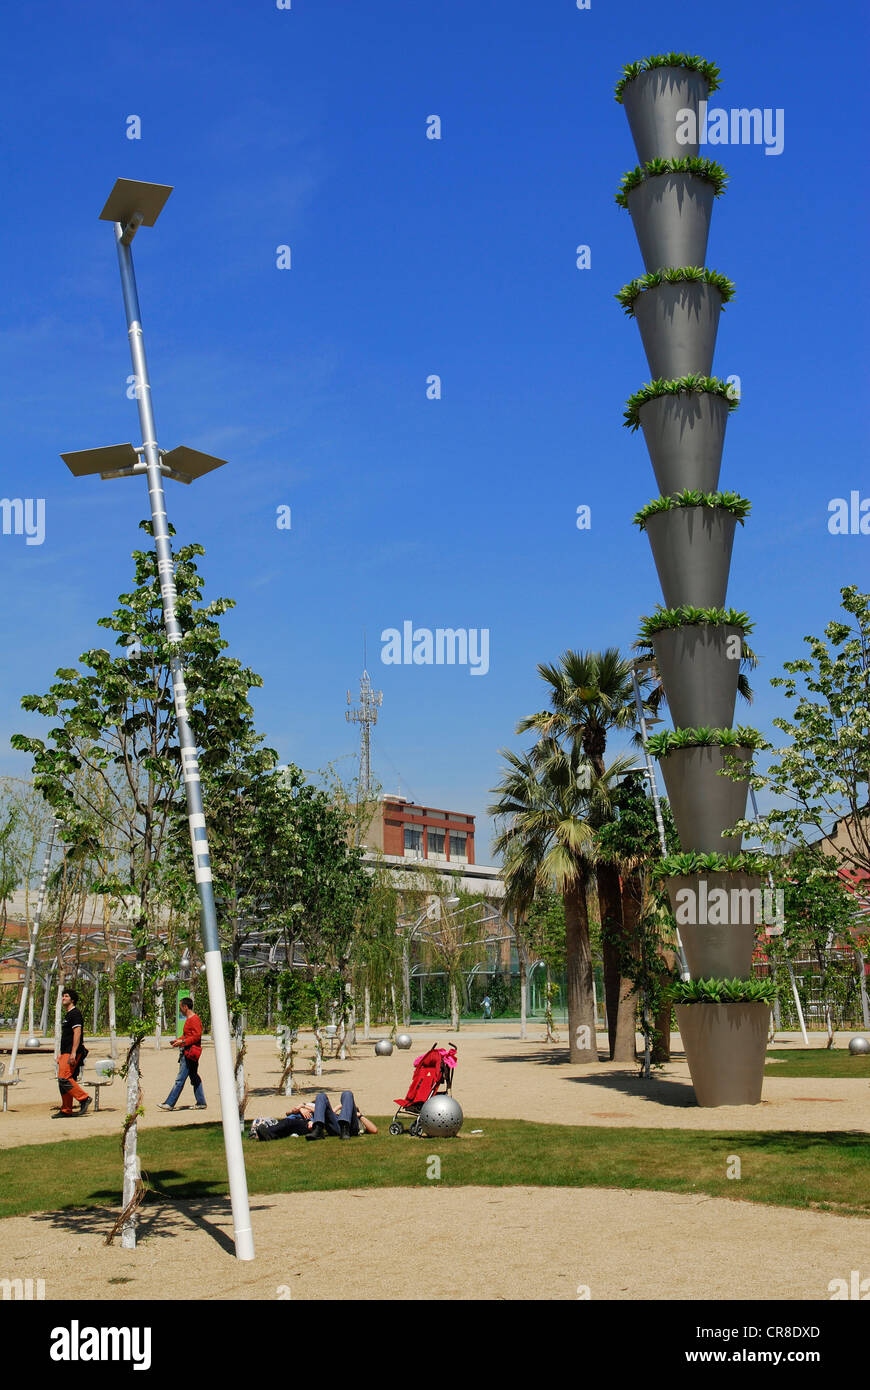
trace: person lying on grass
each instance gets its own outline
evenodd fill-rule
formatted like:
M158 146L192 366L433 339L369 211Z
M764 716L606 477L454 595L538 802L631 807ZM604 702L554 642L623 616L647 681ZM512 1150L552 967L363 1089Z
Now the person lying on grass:
M249 1137L255 1137L259 1140L270 1140L296 1135L304 1135L307 1140L320 1140L330 1135L345 1139L364 1133L378 1133L375 1124L364 1116L356 1105L353 1093L349 1091L342 1092L340 1106L331 1107L327 1094L320 1091L313 1102L303 1101L292 1108L280 1119L256 1118L251 1124Z

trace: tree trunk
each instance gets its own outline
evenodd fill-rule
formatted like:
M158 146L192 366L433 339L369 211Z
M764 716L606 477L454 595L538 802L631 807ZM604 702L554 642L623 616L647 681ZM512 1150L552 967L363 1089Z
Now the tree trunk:
M108 990L108 1022L110 1038L110 1054L113 1060L117 1059L117 1037L115 980L113 971L110 980Z
M602 864L597 869L598 896L602 929L603 969L610 1059L623 1062L635 1061L635 1002L633 981L623 975L621 965L624 952L630 949L630 942L623 915L624 909L618 870L614 866Z
M526 1039L527 1035L527 1000L526 996L527 988L527 975L526 962L524 954L520 954L519 959L520 983L520 1005L521 1015L520 1019L521 1025L521 1039Z
M48 1013L51 991L51 980L54 972L52 966L45 977L40 1030L44 1038L47 1031Z
M367 981L364 987L364 1031L363 1033L364 1039L368 1040L370 1036L371 1007L370 987Z
M615 1013L615 1028L612 1061L632 1063L636 1060L636 1024L638 997L639 992L632 979L620 972L618 979L618 991ZM640 920L643 904L643 883L635 874L627 876L622 886L621 913L621 953L617 945L617 955L624 963L627 955L637 961L640 955Z
M545 967L545 1026L546 1030L545 1041L552 1042L558 1041L554 1028L552 1008L552 986L550 965L546 962Z
M240 1121L243 1122L247 1098L244 1057L245 1049L244 1019L241 1001L242 983L239 963L237 959L234 963L234 1003L232 1020L234 1041L235 1061L234 1077Z
M671 1061L671 1018L672 1008L670 1000L660 1006L654 1021L656 1036L654 1040L651 1059L653 1063L665 1063ZM669 948L662 950L661 955L669 973L673 972L677 964L677 953Z
M567 995L569 1042L569 1060L574 1063L593 1063L598 1061L593 994L593 977L585 883L580 881L564 891L563 898L565 911Z
M54 1054L56 1058L59 1054L60 1047L61 1015L63 985L62 974L62 969L59 965L55 1005L54 1034Z
M398 1019L395 982L391 972L390 981L390 986L391 1008L393 1020L393 1025L391 1029L390 1036L391 1041L395 1041L399 1026Z
M162 979L158 984L156 992L155 1025L155 1050L160 1051L163 1021L164 983Z
M455 982L452 976L450 979L450 999L451 1027L453 1031L458 1031L460 1027L458 993Z
M314 1033L315 1045L313 1072L318 1077L322 1075L323 1068L322 1063L322 1040L320 1030L320 1025L319 1006L315 1001L315 1013L313 1029Z
M138 1125L137 1112L140 1102L139 1043L130 1049L127 1076L127 1117L132 1119L124 1134L123 1155L122 1211L135 1196L136 1187L140 1174L137 1150ZM121 1234L122 1249L136 1249L136 1215L135 1210L124 1223Z

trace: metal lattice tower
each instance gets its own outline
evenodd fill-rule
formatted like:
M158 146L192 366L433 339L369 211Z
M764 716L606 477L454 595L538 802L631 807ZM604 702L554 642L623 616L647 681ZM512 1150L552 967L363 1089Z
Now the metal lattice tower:
M371 786L370 735L371 726L377 723L377 711L383 700L383 692L373 690L367 670L364 669L360 681L360 702L358 708L352 707L352 692L347 690L347 704L351 707L346 712L346 720L350 723L358 723L361 728L358 798L360 805L369 799Z

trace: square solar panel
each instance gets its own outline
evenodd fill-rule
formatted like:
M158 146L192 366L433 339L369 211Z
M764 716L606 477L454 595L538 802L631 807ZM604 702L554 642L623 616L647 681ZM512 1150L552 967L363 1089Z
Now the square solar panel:
M226 461L206 454L186 446L178 446L162 456L161 462L171 475L180 481L188 482L224 465Z
M68 453L60 455L75 477L108 472L116 472L134 468L138 460L138 456L131 443L127 443Z
M100 219L127 224L134 213L141 213L144 225L150 227L154 225L173 188L165 185L128 180L118 178L100 215Z

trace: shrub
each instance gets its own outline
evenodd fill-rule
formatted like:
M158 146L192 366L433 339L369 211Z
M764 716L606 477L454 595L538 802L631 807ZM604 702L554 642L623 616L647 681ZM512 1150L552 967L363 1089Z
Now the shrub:
M753 750L767 746L758 731L740 725L737 729L717 729L706 727L679 729L652 735L647 742L647 748L651 756L659 759L674 750L690 747L717 746L724 748L748 748Z
M715 196L719 197L724 193L728 180L728 174L720 164L709 159L695 156L678 159L654 159L641 166L637 166L623 176L615 200L619 206L628 209L628 193L650 178L671 174L688 174L712 184Z
M661 631L696 625L721 626L735 626L745 635L751 632L754 626L746 613L733 609L699 608L688 605L683 605L676 608L667 609L659 606L652 615L642 618L639 639L647 643L653 635Z
M671 1000L676 1004L714 1003L718 1004L751 1002L772 1005L779 994L774 980L757 978L743 979L735 978L728 980L711 978L676 982L671 987Z
M720 69L714 64L697 55L692 55L682 52L670 52L665 54L651 55L635 62L623 66L622 74L616 86L614 95L617 102L622 103L624 89L626 85L644 72L661 67L682 67L699 73L708 81L710 94L720 87Z
M629 316L633 316L635 312L635 302L642 293L665 283L704 283L713 285L721 294L723 307L734 298L735 284L719 272L701 267L661 268L633 280L623 287L615 296Z
M655 877L687 876L696 874L717 872L762 874L767 871L770 861L762 855L746 851L735 855L722 854L717 852L701 853L688 851L665 856L654 865Z
M727 400L730 411L737 408L739 400L727 383L718 378L704 376L700 374L689 374L680 378L655 380L645 385L627 400L623 425L635 432L640 426L639 409L648 401L664 395L678 395L682 393L706 393L720 395Z
M677 508L694 507L702 507L719 508L733 514L742 525L751 508L751 502L735 493L729 492L704 493L698 490L686 489L672 496L661 496L652 500L636 513L633 520L642 530L650 516Z

